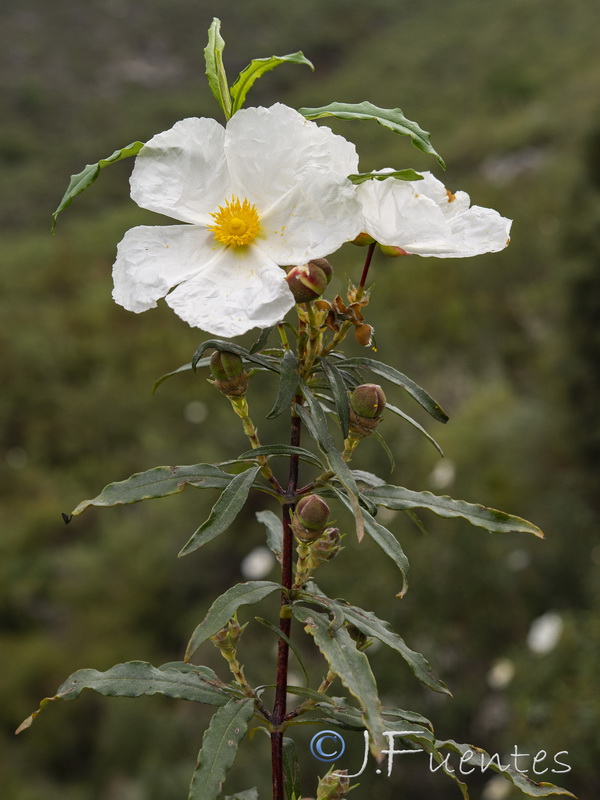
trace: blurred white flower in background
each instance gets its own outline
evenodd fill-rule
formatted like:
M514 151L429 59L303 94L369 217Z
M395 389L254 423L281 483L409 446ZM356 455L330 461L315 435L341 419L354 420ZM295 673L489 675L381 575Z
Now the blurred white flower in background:
M532 621L527 637L527 645L532 652L542 655L548 653L554 649L558 643L562 634L564 627L564 623L561 615L556 612L548 612Z
M242 575L249 580L259 580L267 576L271 571L275 563L275 558L271 550L264 546L259 546L250 551L244 558L241 563L240 568Z

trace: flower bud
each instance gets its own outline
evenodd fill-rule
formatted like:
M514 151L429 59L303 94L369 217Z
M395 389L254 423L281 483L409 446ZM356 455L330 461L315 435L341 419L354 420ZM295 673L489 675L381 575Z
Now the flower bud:
M314 569L322 563L331 560L338 554L341 549L341 535L338 528L331 527L326 529L323 535L311 544L309 559L310 570Z
M321 296L325 290L331 278L332 272L331 264L325 259L314 259L306 264L299 266L292 267L289 271L286 277L287 282L297 304L310 302Z
M234 655L241 636L247 624L240 626L237 620L237 616L235 614L223 628L222 628L210 638L214 645L225 655Z
M389 246L380 244L379 247L381 253L389 257L396 257L410 255L407 251L402 248L398 246Z
M312 541L316 539L324 533L330 512L328 504L317 495L306 495L300 499L296 507L292 520L292 528L297 537L302 541Z
M211 357L210 365L215 385L223 394L234 397L240 397L244 395L246 391L248 380L248 375L245 371L242 358L238 354L228 351L215 351Z
M350 788L350 781L347 774L347 770L338 770L334 772L332 768L324 777L320 779L317 789L317 796L316 800L343 800L346 796Z
M363 384L355 389L350 396L350 430L352 434L361 438L370 435L379 423L386 404L385 394L380 386L373 384Z
M374 243L374 238L365 232L361 232L351 243L358 246L366 246Z

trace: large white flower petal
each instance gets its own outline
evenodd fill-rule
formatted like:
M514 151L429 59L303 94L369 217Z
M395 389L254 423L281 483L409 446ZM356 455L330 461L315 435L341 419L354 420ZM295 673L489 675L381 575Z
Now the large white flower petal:
M142 207L184 222L210 224L210 215L231 191L224 149L225 129L212 118L189 118L178 122L170 129L155 136L144 146L137 157L130 181L132 198Z
M261 219L262 236L260 246L276 262L283 265L302 264L313 258L324 257L336 251L342 244L355 238L362 230L361 208L353 185L345 179L335 182L328 176L313 175L309 185L301 184L281 198Z
M227 124L225 147L230 174L237 191L256 204L260 211L265 212L276 202L315 171L328 176L334 183L358 170L358 157L354 145L325 127L319 127L316 123L308 121L295 110L281 104L277 104L269 108L249 108L238 111Z
M363 230L381 244L398 247L411 254L440 257L468 257L501 250L508 244L511 221L503 217L495 210L471 205L469 195L463 192L451 193L431 173L425 172L421 182L402 182L391 178L384 181L369 181L358 187L358 195L362 204L364 221Z
M189 324L219 336L230 337L239 335L255 327L265 328L280 322L295 302L285 279L285 272L255 245L244 248L223 248L216 259L204 270L182 283L166 297L166 301L177 314Z
M188 279L211 264L225 248L216 243L211 233L200 227L184 225L179 226L139 226L129 230L117 247L117 256L113 269L114 288L113 299L128 310L138 313L157 306L156 302L180 282Z

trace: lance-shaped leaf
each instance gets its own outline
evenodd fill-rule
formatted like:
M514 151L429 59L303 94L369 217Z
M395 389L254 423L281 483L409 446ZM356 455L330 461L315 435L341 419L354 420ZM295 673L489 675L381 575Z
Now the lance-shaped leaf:
M298 366L299 368L298 360L291 350L286 350L280 364L280 381L277 396L274 404L267 416L268 420L275 418L285 411L289 410L297 393L299 377Z
M433 445L443 458L444 455L443 450L436 440L427 432L427 430L411 417L400 409L386 401L386 409L388 409L402 418L424 435Z
M355 519L357 537L360 543L364 535L364 523L358 500L358 489L352 472L343 458L329 430L324 412L320 404L307 387L303 386L302 391L309 407L310 414L301 406L297 406L297 411L307 426L311 434L326 457L330 467L346 490L351 509Z
M364 723L361 712L357 709L346 705L340 705L329 703L325 704L321 702L307 708L307 711L300 714L298 718L300 724L311 722L329 722L347 730L360 731L365 729ZM382 708L382 714L386 726L386 730L390 730L397 720L408 722L426 731L432 729L431 722L418 713L399 709L390 709ZM330 700L337 700L337 698L330 698Z
M257 59L252 60L250 64L242 70L231 88L232 106L232 113L243 107L248 92L256 80L267 72L284 63L294 63L308 66L314 72L314 66L300 51L298 52L281 56L274 56Z
M422 129L417 123L407 119L400 108L388 109L380 108L367 101L356 104L334 102L326 106L318 108L302 108L298 111L308 119L312 120L324 117L331 116L348 120L374 120L379 124L397 134L410 136L412 141L413 145L425 153L434 155L442 167L446 167L444 161L431 145L429 132Z
M212 508L208 518L193 535L178 555L182 557L192 552L213 539L228 528L244 505L254 481L260 469L260 465L256 465L234 477Z
M170 378L183 373L191 371L194 369L191 363L189 363L161 376L153 385L152 392L154 394L161 384ZM205 367L210 365L210 357L206 357L198 361L196 365L196 369L200 367Z
M157 668L146 662L134 661L116 665L104 672L91 669L82 669L72 674L59 688L57 694L41 701L40 708L21 724L17 731L19 733L29 727L38 714L49 704L57 700L76 700L84 689L89 689L101 695L115 697L138 697L144 695L160 694L173 698L215 705L224 705L229 702L230 697L223 684L214 677L213 671L203 667L191 668L185 664L178 665L173 663Z
M266 445L243 452L238 458L242 460L255 458L259 456L288 456L297 455L300 459L316 466L322 468L323 464L315 454L303 448L290 445Z
M206 70L209 86L213 94L223 111L227 120L232 116L231 98L223 61L223 51L226 44L220 34L220 22L219 18L214 18L208 32L208 43L204 51Z
M329 382L334 400L342 432L343 438L346 439L349 431L349 419L350 415L349 398L344 377L340 370L330 361L323 359L321 364Z
M245 735L250 720L254 712L254 700L250 698L241 701L231 700L214 715L204 735L201 749L199 753L197 765L190 786L188 800L215 800L219 797L227 773L235 759L239 743Z
M267 531L267 545L275 555L277 559L281 562L282 558L283 542L283 524L281 519L273 512L269 510L256 512L256 519L265 526Z
M449 418L438 403L421 387L405 375L394 368L382 362L364 357L356 357L344 360L340 366L347 368L359 368L363 367L378 375L403 388L433 417L442 423L446 423Z
M71 176L69 184L65 193L53 215L53 219L52 232L54 232L57 222L58 214L69 206L72 202L74 198L85 190L95 182L99 175L101 170L110 165L126 158L137 155L145 144L141 142L136 141L114 152L109 156L93 164L88 164L81 172Z
M390 466L390 473L394 471L395 467L395 459L393 453L385 440L379 432L380 431L374 430L371 434L381 447L386 455Z
M235 794L226 796L223 800L259 800L258 790L256 788L252 788Z
M276 326L272 326L270 327L261 329L260 333L255 343L251 346L249 350L249 354L254 354L260 352L264 348L268 341L270 335Z
M327 615L294 604L292 608L294 616L304 625L306 632L312 635L319 649L327 661L331 670L340 677L341 681L360 703L363 708L363 717L372 739L371 747L374 757L379 758L383 749L385 724L381 714L381 704L378 696L376 683L367 658L364 653L358 650L348 632L344 627L331 632Z
M434 675L428 662L423 655L410 649L401 637L389 629L389 623L379 619L372 613L351 605L342 600L334 600L347 620L366 635L374 637L401 655L417 679L426 686L436 692L451 694L443 682Z
M238 584L232 587L214 601L202 622L196 627L188 644L184 660L188 662L202 643L223 628L241 606L250 605L257 603L275 591L282 588L279 584L268 581L252 581Z
M298 650L290 638L273 623L270 621L260 617L256 616L255 619L259 623L273 632L287 644L295 656L302 671L305 682L307 686L310 684L309 676L300 654Z
M412 169L403 169L403 170L384 172L385 173L377 172L358 173L347 176L350 181L356 185L363 183L369 180L375 180L382 181L388 179L396 179L410 182L415 181L423 180L423 176Z
M427 509L439 516L447 518L461 517L474 526L481 527L491 532L498 533L523 532L530 533L540 538L544 538L543 532L532 523L519 517L491 508L454 499L447 496L438 496L428 492L415 492L399 486L386 485L366 489L363 494L379 505L395 510L403 510L417 508Z
M181 492L187 485L199 488L226 488L232 480L232 476L210 463L184 466L160 466L144 472L134 474L125 480L107 485L98 496L90 500L84 500L73 510L72 515L78 515L91 506L110 507L122 504L132 504L143 500L163 497Z
M285 800L300 800L302 793L300 783L300 773L299 764L294 741L288 737L283 737L283 766L284 784Z
M571 792L547 782L535 782L522 772L507 764L503 764L491 756L484 750L469 744L461 744L451 740L440 741L436 739L435 746L436 751L448 750L461 756L461 764L474 766L478 771L483 772L489 769L501 775L509 781L523 793L531 797L545 797L553 795L561 795L576 798ZM469 796L468 792L463 791L463 796L468 800Z
M386 528L378 522L364 509L363 514L365 525L365 530L369 535L394 562L400 570L402 575L403 581L402 590L396 595L401 598L406 594L408 587L409 562L400 544L395 536Z
M192 366L195 371L200 364L200 359L206 350L211 349L235 353L249 361L257 364L270 371L279 372L279 367L271 361L264 357L255 353L252 353L245 348L232 342L215 339L205 341L198 347L193 356L192 361Z

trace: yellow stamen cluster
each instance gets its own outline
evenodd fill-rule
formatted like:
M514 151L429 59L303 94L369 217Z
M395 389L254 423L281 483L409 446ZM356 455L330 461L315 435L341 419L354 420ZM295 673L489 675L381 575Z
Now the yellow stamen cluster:
M245 197L243 201L232 195L231 199L224 205L219 207L218 211L210 214L216 223L208 228L214 235L216 240L227 246L240 247L247 245L255 239L259 232L260 226L260 220L256 206L250 203Z

